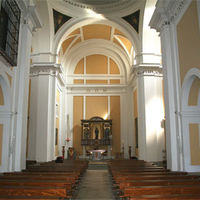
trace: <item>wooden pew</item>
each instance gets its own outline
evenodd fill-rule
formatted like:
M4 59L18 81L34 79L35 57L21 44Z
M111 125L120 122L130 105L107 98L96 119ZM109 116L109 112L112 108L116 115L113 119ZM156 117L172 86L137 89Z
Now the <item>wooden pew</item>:
M120 163L114 162L109 163L109 170L112 176L113 184L114 188L118 191L120 190L123 194L120 198L123 199L133 199L131 200L140 199L198 199L200 196L200 183L199 176L193 176L189 175L185 172L171 172L163 168L157 168L157 167L147 163L134 161L135 162L120 161ZM120 192L117 192L118 193L120 196Z
M166 180L148 180L136 181L120 182L118 185L120 190L127 188L127 187L136 186L162 186L179 185L200 185L200 181L198 179L194 180L189 179L181 180L168 179Z
M66 197L62 197L48 196L23 196L19 195L21 196L16 195L16 196L3 195L3 197L1 194L0 199L5 199L3 200L10 199L20 200L24 199L35 200L41 199L39 200L45 200L43 199L48 200L53 200L51 199L58 200L64 200L68 199Z
M9 173L5 173L0 176L0 197L3 197L3 199L71 199L72 197L73 191L76 187L80 179L81 175L85 170L87 166L87 162L83 162L74 162L56 163L50 162L46 164L29 166L29 169L22 172Z
M193 200L200 199L200 195L198 194L173 194L169 195L147 195L133 196L133 197L131 196L127 199L132 200L147 200L152 199L156 200L154 199L159 200L186 200L188 199Z
M125 196L127 195L131 196L138 195L163 195L180 194L196 194L200 195L200 185L171 185L169 186L136 186L128 187L123 190Z
M65 187L49 187L31 186L12 186L2 185L0 188L0 196L3 195L15 196L19 195L23 196L52 196L67 197L68 195L68 194Z

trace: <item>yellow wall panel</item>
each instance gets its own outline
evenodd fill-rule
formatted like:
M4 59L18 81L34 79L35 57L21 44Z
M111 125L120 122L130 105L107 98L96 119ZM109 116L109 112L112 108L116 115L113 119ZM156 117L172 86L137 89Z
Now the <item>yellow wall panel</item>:
M112 119L112 154L114 155L119 152L121 151L120 144L121 146L120 140L121 142L120 129L120 96L111 96L110 99L110 119Z
M0 124L0 166L2 163L2 152L3 142L2 144L3 138L3 124Z
M73 32L69 34L69 36L74 35L80 34L80 29L79 28L73 31Z
M87 56L86 59L86 73L89 74L107 74L107 57L103 55L90 55L92 56Z
M74 84L84 84L84 80L82 79L74 79Z
M199 141L200 141L199 135L200 131L199 128L199 124L189 124L190 140L190 146L191 160L191 164L194 165L200 165L200 145Z
M110 84L120 84L120 79L111 79L110 82Z
M110 40L111 31L111 27L106 25L98 24L93 24L91 25L83 26L83 31L84 39L86 40L95 38L93 39L103 39Z
M121 36L117 36L122 42L128 51L130 53L131 53L132 45L130 41L126 38Z
M200 68L199 63L200 65L200 58L199 54L200 50L200 34L198 21L197 5L197 1L192 1L191 5L189 7L177 26L177 33L178 45L179 55L180 71L181 83L183 83L184 78L186 74L191 68L195 67Z
M108 97L104 96L87 96L86 99L86 119L90 119L91 117L98 116L103 118L108 112Z
M123 49L124 49L124 48L117 39L116 40L114 37L113 42L119 46Z
M120 74L120 71L117 64L111 59L110 60L110 74Z
M81 96L75 96L73 100L73 146L75 149L79 154L82 154L81 137L81 119L83 119L83 97Z
M63 53L63 55L71 43L75 38L76 37L72 37L66 40L62 43Z
M86 80L86 84L106 84L109 82L106 80Z
M200 92L200 79L196 78L193 82L189 95L189 97L188 102L189 106L197 106L198 104L198 96Z
M60 103L60 91L58 89L56 92L56 101L59 105Z
M114 35L118 35L125 36L124 34L117 29L115 29L114 34Z
M84 74L84 58L82 58L78 63L75 69L74 74Z
M73 44L70 48L70 49L76 45L81 42L81 38L78 38Z
M1 85L0 86L0 105L4 105L4 100L3 91Z

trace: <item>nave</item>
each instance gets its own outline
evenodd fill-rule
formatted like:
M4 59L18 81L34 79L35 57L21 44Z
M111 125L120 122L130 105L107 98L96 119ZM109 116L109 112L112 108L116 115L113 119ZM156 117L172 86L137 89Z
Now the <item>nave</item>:
M36 163L28 166L27 169L21 172L14 172L1 174L0 183L0 199L64 199L68 200L75 199L97 199L108 200L112 199L129 200L133 200L140 199L144 200L153 199L171 199L175 200L182 199L200 199L200 175L192 175L185 172L173 172L165 169L165 168L157 166L153 163L147 162L140 160L108 160L110 161L92 163L84 160L64 160L64 163L56 163L55 161L44 163Z

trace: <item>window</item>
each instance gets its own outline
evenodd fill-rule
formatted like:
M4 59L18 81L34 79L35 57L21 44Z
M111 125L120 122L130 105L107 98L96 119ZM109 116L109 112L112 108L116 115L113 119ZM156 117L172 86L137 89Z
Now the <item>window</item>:
M17 65L18 47L19 33L21 12L15 0L2 0L0 14L0 55L4 57L12 66L16 66Z

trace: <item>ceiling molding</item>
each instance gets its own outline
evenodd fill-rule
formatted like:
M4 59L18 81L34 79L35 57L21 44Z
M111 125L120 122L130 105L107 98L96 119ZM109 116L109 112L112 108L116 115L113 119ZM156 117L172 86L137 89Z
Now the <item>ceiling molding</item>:
M72 17L80 17L92 15L93 16L100 16L98 15L121 17L126 16L136 11L139 7L145 1L137 0L111 0L107 1L103 0L99 1L100 0L94 0L90 1L86 0L49 0L50 4L60 12L61 12Z

